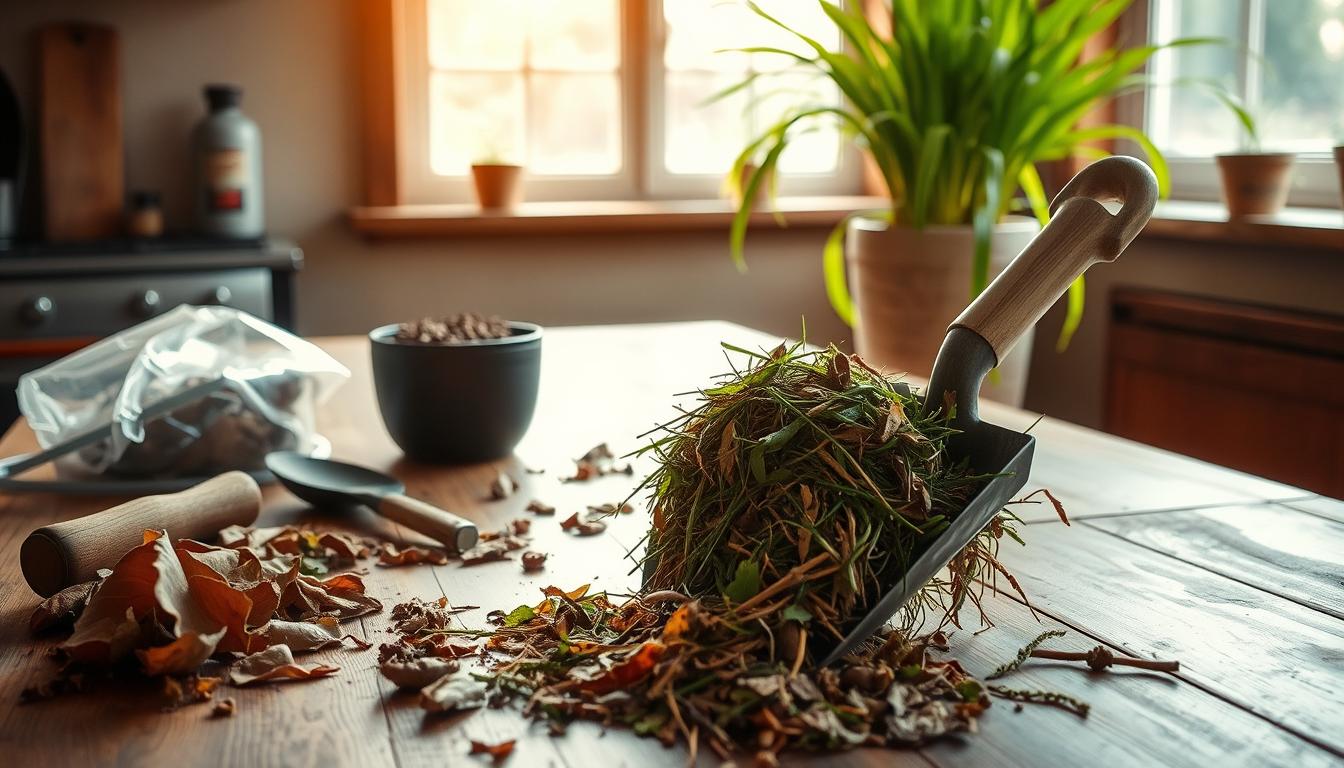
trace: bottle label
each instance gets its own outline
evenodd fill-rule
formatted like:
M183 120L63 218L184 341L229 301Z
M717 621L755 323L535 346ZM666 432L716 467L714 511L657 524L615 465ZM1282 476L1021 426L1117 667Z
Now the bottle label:
M243 208L244 190L250 180L245 152L240 149L216 149L206 153L203 159L203 176L205 184L206 208L210 211L237 211Z

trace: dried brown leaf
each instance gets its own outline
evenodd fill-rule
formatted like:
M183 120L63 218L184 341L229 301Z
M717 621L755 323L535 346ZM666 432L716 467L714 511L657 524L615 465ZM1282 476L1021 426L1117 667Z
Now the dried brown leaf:
M343 634L338 620L331 616L323 616L311 621L294 622L277 619L270 621L264 630L267 646L279 644L287 645L294 652L308 651L341 644L343 640Z
M470 754L474 755L479 754L483 754L489 756L494 762L498 763L509 757L512 753L516 744L516 740L509 740L495 744L491 744L475 740L471 740Z
M441 549L416 546L407 546L401 549L389 542L383 542L380 549L378 565L389 567L420 564L443 565L448 564L448 555Z
M457 671L459 663L450 659L435 657L423 657L414 659L391 658L381 664L379 668L381 674L398 687L419 690L437 681L445 675Z
M420 700L421 708L431 712L446 712L477 708L485 705L487 685L461 670L442 676L438 680L422 689Z
M269 682L281 682L295 680L304 680L327 676L339 671L339 667L318 662L303 664L296 663L290 648L284 645L274 645L262 651L243 658L229 671L229 683L238 686Z
M212 655L226 632L223 628L214 633L208 634L187 633L165 645L135 650L145 674L152 676L195 672L205 660Z
M30 631L34 634L39 634L58 627L72 625L82 613L95 587L99 584L101 580L94 580L70 586L45 599L35 608L30 617L29 624Z

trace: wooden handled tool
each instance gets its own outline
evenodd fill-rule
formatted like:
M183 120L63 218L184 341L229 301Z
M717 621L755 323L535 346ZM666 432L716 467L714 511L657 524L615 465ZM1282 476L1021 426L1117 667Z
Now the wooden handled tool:
M924 410L933 413L955 402L951 423L959 432L947 440L947 454L952 465L964 462L975 472L990 478L895 584L881 585L887 590L821 663L830 665L874 633L996 517L1000 510L1027 482L1036 438L980 420L978 410L979 391L984 377L1086 268L1099 261L1114 261L1146 224L1157 200L1157 179L1148 167L1134 158L1113 156L1091 164L1068 183L1052 203L1052 221L949 327L925 391ZM1120 202L1120 209L1112 214L1105 206L1106 202Z
M178 493L143 497L90 515L37 529L23 542L20 553L22 571L30 587L39 595L48 597L70 585L94 579L99 569L111 567L130 550L143 542L143 530L167 530L174 538L211 539L222 529L231 525L249 525L257 519L261 504L261 492L255 480L244 472L230 471Z

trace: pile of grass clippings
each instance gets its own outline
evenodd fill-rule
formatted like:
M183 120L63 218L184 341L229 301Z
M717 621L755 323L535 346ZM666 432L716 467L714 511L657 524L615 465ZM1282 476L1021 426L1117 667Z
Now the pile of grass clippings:
M926 416L917 395L867 366L859 357L830 349L806 352L781 346L768 355L732 348L753 358L748 371L735 371L719 386L703 391L701 405L662 429L666 432L648 448L660 465L643 486L653 491L652 517L644 563L646 589L679 589L690 595L723 595L738 604L768 591L766 616L777 626L787 617L808 617L808 630L838 642L847 626L901 577L988 478L951 461L946 453L951 407ZM1021 542L1014 529L1017 518L1005 511L951 565L949 578L932 581L908 607L899 625L908 630L919 626L930 612L954 618L966 600L980 601L976 582L1009 575L996 558L998 540L1005 535Z

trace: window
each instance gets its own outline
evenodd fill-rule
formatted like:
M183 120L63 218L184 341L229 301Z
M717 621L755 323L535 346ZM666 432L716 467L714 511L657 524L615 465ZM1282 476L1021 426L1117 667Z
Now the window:
M1144 110L1145 129L1172 163L1173 193L1184 197L1216 199L1217 177L1210 159L1215 153L1244 149L1247 139L1232 113L1203 84L1216 83L1241 99L1256 119L1261 148L1267 151L1289 151L1300 153L1291 203L1310 205L1338 205L1338 188L1330 148L1344 140L1344 0L1148 0L1146 22L1150 39L1159 43L1182 37L1221 37L1231 44L1192 46L1163 50L1152 61L1150 72L1156 84L1146 95Z
M716 197L739 150L790 105L839 102L837 89L775 54L720 52L730 47L771 46L808 54L799 41L751 12L741 0L455 0L405 0L400 21L399 161L406 203L469 201L469 165L484 161L515 162L528 167L527 198L534 200ZM779 194L853 194L860 189L859 161L836 129L821 128L796 141L779 160ZM836 50L840 34L813 0L765 0L759 4L782 21ZM720 102L707 103L714 94L756 72L772 72Z

